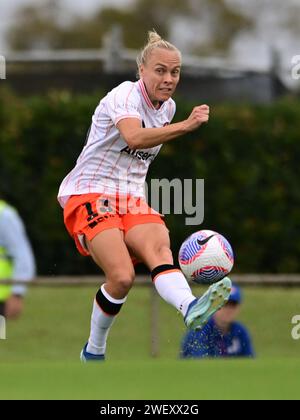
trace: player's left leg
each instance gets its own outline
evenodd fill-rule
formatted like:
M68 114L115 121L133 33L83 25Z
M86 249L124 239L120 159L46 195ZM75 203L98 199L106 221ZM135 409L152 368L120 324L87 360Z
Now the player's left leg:
M153 281L158 292L163 299L174 306L185 315L190 304L195 298L182 272L174 266L173 258L170 246L170 242L168 230L164 224L148 223L132 227L125 235L125 242L130 251L150 269Z
M125 242L130 251L140 260L147 265L151 272L154 284L158 292L163 299L177 308L184 316L186 325L190 328L200 328L208 321L211 316L227 302L230 293L231 287L230 281L224 280L211 286L207 292L201 297L198 300L193 294L186 279L181 271L175 267L171 250L170 245L169 233L165 225L160 223L147 223L134 226L125 233Z

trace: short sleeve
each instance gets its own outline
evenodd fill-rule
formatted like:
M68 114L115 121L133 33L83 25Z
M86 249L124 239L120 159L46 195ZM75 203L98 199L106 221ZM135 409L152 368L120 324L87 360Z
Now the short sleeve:
M115 126L123 119L130 118L135 118L143 121L140 112L140 97L137 91L136 84L131 82L125 82L115 89L108 95L107 100L107 104L106 108L108 114Z
M176 113L176 104L174 100L172 99L170 99L169 112L169 119L171 123Z

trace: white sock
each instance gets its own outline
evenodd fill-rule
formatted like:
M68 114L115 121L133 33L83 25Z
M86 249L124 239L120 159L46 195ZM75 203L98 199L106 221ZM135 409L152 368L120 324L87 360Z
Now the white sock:
M159 267L152 271L152 275L153 281L157 291L164 300L174 306L178 310L185 316L189 305L195 298L188 283L181 270L171 267L164 270L164 266L161 266L162 268Z
M93 308L91 319L91 329L87 347L87 352L96 355L101 355L105 354L107 338L111 327L117 314L120 310L122 305L126 300L126 296L124 299L115 299L110 296L106 291L103 284L95 297L94 301ZM108 312L113 314L106 313Z

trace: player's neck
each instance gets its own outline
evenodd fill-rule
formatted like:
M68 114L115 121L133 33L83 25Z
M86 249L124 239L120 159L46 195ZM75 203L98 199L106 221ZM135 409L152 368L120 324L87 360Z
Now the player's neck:
M157 108L157 110L160 109L164 102L162 101L152 101L152 103L156 110Z
M156 100L152 98L151 97L149 94L148 90L144 81L142 81L143 84L149 99L156 110L159 110L163 104L165 102L163 101Z

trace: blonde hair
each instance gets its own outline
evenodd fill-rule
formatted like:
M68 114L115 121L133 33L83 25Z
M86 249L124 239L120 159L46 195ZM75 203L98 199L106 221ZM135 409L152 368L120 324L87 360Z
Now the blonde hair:
M180 53L179 49L169 42L165 40L153 29L153 30L148 32L148 41L147 43L141 51L137 58L136 62L137 60L138 72L142 64L146 64L153 51L158 48L176 52L180 55L180 61L182 58L181 51Z

